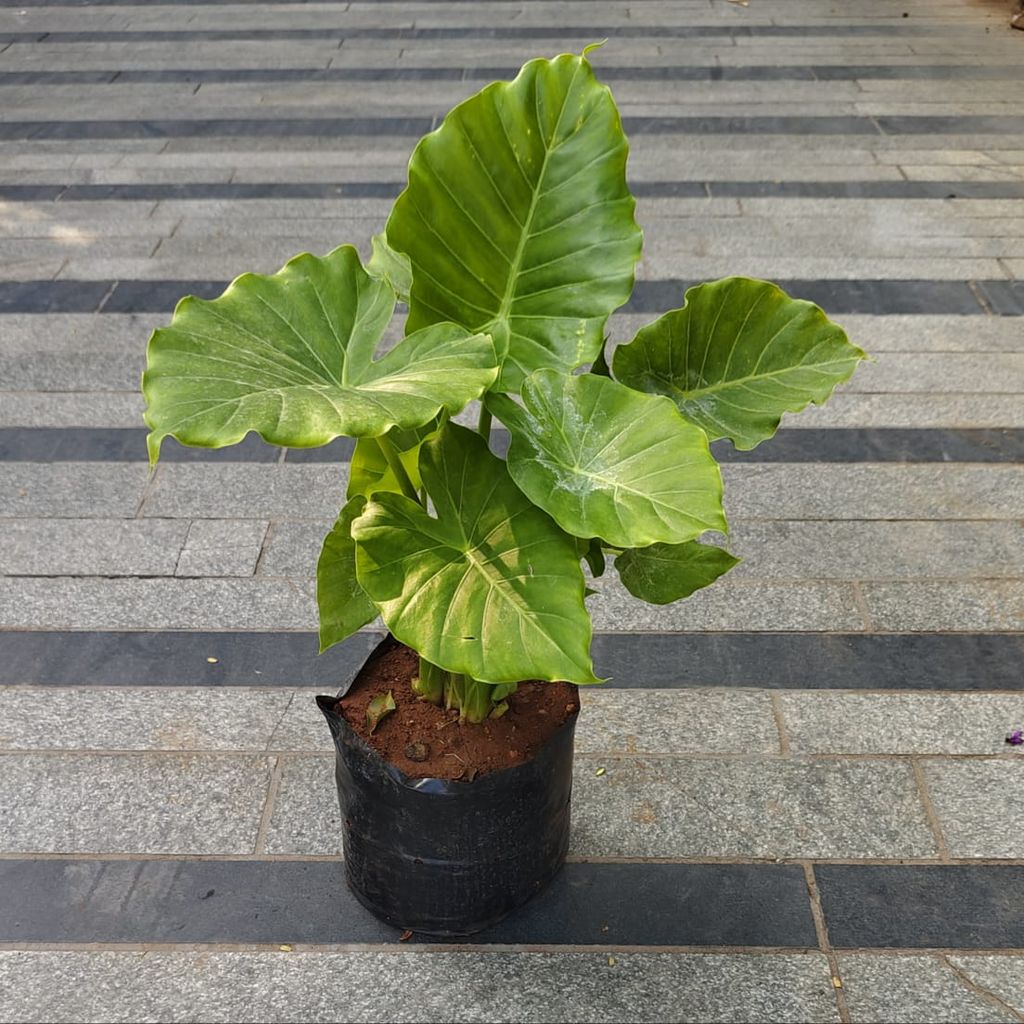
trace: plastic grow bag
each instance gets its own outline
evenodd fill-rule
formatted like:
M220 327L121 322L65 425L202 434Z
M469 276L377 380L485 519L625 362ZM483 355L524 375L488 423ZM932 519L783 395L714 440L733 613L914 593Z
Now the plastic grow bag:
M364 742L334 707L351 683L337 697L319 696L316 701L328 723L336 746L336 778L343 825L343 843L347 881L355 896L376 916L395 927L432 935L455 936L475 933L496 922L541 890L561 868L568 848L575 714L567 721L530 762L477 777L473 782L408 777ZM388 636L367 659L366 666L397 643Z

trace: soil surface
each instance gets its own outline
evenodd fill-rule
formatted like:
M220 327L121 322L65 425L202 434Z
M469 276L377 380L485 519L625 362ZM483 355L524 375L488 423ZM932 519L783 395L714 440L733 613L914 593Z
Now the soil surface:
M520 683L516 692L508 698L509 709L502 717L479 724L459 723L457 713L418 699L409 685L418 672L418 656L404 645L397 645L364 668L345 697L336 703L336 711L344 716L360 736L392 764L411 777L471 781L479 775L524 763L532 758L565 721L580 710L577 689L573 684L531 681ZM397 709L384 717L371 735L366 720L366 707L372 698L391 691Z

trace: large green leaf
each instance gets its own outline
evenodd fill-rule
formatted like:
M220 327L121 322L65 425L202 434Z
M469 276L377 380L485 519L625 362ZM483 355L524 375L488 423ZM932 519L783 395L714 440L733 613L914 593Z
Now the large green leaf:
M626 589L636 597L653 604L667 604L689 596L696 591L711 584L740 561L724 549L692 541L684 544L656 544L646 547L627 550L616 557L615 566Z
M508 471L531 501L548 511L567 532L580 537L600 537L613 547L637 547L659 542L684 542L707 530L727 530L722 504L722 478L703 431L686 421L667 398L645 395L605 377L588 374L573 376L553 370L539 370L523 381L521 406L505 395L488 394L486 404L509 429Z
M362 495L351 498L342 509L333 527L324 540L317 567L317 596L320 622L319 635L321 653L377 617L377 609L358 582L355 569L355 545L351 535L351 522L364 511L366 501Z
M396 201L386 228L389 244L410 257L413 273L408 331L446 319L494 336L499 352L508 349L498 388L515 391L524 375L539 367L573 368L597 356L607 316L630 297L642 236L634 218L635 202L624 179L628 147L610 90L598 82L586 57L564 55L528 62L512 83L493 83L451 111L440 128L420 141L410 161L408 186Z
M143 378L151 460L156 461L163 438L170 435L191 446L220 447L236 443L252 430L271 443L292 447L319 446L340 435L377 436L394 426L413 427L429 421L443 408L455 413L489 386L498 374L493 344L487 336L472 336L456 324L440 324L407 337L379 360L373 359L376 346L394 310L395 297L390 285L365 273L353 247L344 245L322 259L302 253L273 276L246 274L235 280L220 298L210 301L188 296L179 303L170 326L156 330L149 343L148 366Z
M738 449L749 450L775 433L784 412L798 412L811 403L822 404L838 384L848 379L866 354L848 341L844 331L812 303L791 298L775 284L736 276L687 290L685 305L641 329L630 344L617 348L612 362L616 378L635 389L670 396L685 416L703 428L711 439L729 437Z
M528 500L509 477L503 461L491 454L481 436L449 423L437 438L423 444L420 460L421 477L439 518L433 518L419 505L399 493L377 493L353 524L358 580L377 605L392 635L443 669L497 684L532 679L596 682L590 659L591 620L583 605L584 581L574 540Z

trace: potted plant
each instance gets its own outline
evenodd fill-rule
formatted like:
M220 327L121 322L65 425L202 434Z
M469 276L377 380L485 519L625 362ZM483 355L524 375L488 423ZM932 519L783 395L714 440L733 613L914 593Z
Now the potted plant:
M708 443L721 437L746 450L773 436L783 415L824 401L865 355L815 305L791 298L772 283L735 277L691 288L682 302L605 358L605 321L630 298L642 241L626 179L627 144L610 90L597 81L585 53L527 62L513 82L492 84L455 108L411 154L408 180L365 267L350 245L324 256L298 255L274 276L242 275L215 301L186 297L150 341L143 384L152 463L168 435L187 445L221 447L256 432L267 442L288 447L316 446L340 436L355 438L345 503L319 555L317 583L322 651L380 616L390 633L343 698L319 698L335 738L348 879L359 899L400 928L460 935L484 927L527 899L557 871L566 853L576 684L594 684L587 576L601 577L609 553L624 587L639 599L661 605L684 598L724 574L738 559L698 538L707 531L726 532L721 475ZM399 299L409 305L404 337L382 356L376 352ZM508 430L507 458L490 451L492 417ZM452 421L473 400L481 401L477 433Z

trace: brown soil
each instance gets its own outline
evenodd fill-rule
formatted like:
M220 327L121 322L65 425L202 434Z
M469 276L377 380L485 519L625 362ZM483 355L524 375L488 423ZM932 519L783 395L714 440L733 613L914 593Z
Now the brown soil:
M580 710L577 689L572 683L520 682L517 692L508 698L509 709L502 717L479 724L459 723L457 714L416 698L409 685L418 671L418 656L407 647L397 645L364 668L346 696L337 702L336 709L365 741L408 776L470 781L482 774L521 764L531 759L565 721ZM371 735L366 722L366 709L371 698L391 691L397 709L384 717Z

